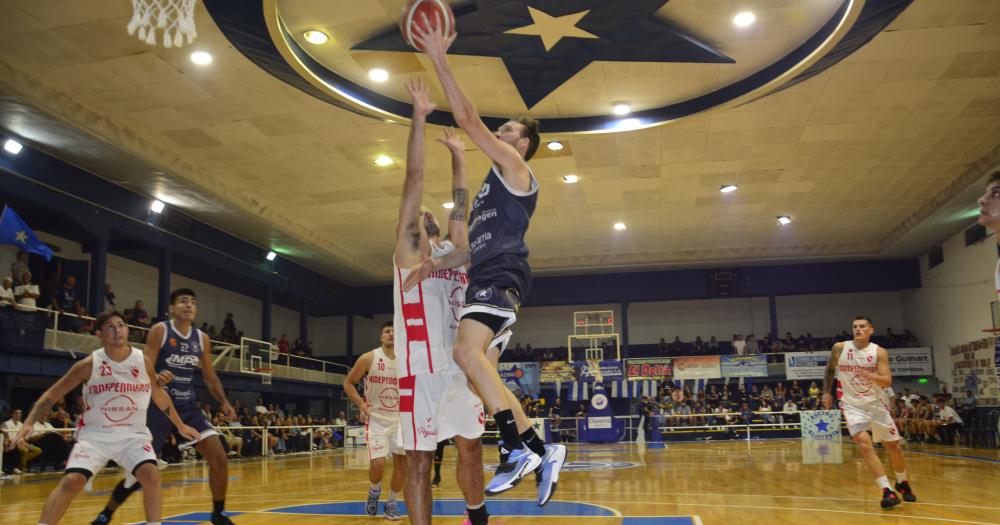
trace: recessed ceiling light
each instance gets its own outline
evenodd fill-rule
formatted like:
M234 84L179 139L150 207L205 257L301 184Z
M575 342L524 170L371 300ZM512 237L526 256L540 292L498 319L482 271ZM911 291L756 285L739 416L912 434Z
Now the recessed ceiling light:
M619 121L614 124L614 128L620 130L629 130L638 129L642 125L641 121L637 118L627 118Z
M385 82L389 77L389 73L384 69L376 68L369 71L368 75L371 80L377 82Z
M393 164L393 160L389 157L385 155L380 155L372 162L378 166L384 167Z
M23 147L20 143L12 139L7 139L4 144L4 150L10 153L15 155L19 154Z
M749 12L741 12L734 16L733 21L734 25L741 27L746 27L754 23L756 19L756 17L753 13Z
M276 259L277 255L274 251L268 251L265 257L267 261L273 261Z
M626 230L626 226L624 222L619 222L614 224L614 229L620 231Z
M455 205L454 206L454 202L447 202L443 204L443 207L446 209L453 209Z
M150 210L154 213L160 214L164 210L165 206L164 202L157 199L151 202L150 206Z
M329 39L328 35L321 31L315 30L311 30L303 33L303 35L307 42L316 45L321 45L326 43Z
M722 186L721 186L719 191L723 193L730 193L736 191L738 188L738 186L734 184L727 184Z
M552 141L547 144L548 149L552 151L559 151L563 149L564 149L564 145L560 142L556 141Z
M189 56L192 62L198 65L207 65L212 63L213 59L212 55L207 52L203 51L195 51Z
M631 110L630 106L626 104L616 104L613 108L613 113L620 116L630 114Z
M578 182L580 178L576 175L574 175L570 174L572 175L567 175L562 178L563 182L569 184L574 184Z
M789 216L777 216L777 221L779 225L787 225L791 223L791 217Z

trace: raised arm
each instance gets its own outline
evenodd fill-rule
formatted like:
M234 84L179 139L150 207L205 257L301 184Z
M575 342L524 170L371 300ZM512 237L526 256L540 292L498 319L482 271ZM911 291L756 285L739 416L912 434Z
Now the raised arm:
M50 413L53 406L75 388L89 379L92 370L93 362L92 356L88 356L73 365L69 371L40 396L23 422L23 427L11 440L8 446L8 450L13 450L18 444L32 434L34 423L39 419L40 415Z
M359 357L349 372L344 382L344 389L345 393L354 404L358 407L361 419L363 423L367 423L368 415L368 406L365 400L356 389L355 384L361 381L370 368L373 360L373 352L369 351Z
M468 199L469 195L465 156L465 145L454 129L449 127L445 129L445 136L436 140L450 150L452 162L452 186L453 208L449 216L448 238L456 248L468 247Z
M402 287L404 292L408 292L410 290L420 282L430 276L432 272L437 270L454 268L468 264L471 260L471 252L469 247L465 246L454 250L441 258L427 259L411 268L411 271L404 280Z
M395 252L396 264L403 266L409 266L419 260L419 252L421 244L420 204L423 194L424 150L424 134L426 118L434 109L436 105L428 100L428 84L423 79L417 78L406 84L406 88L411 97L413 105L413 114L407 148L406 172L400 204L396 231L397 243Z
M500 167L505 180L517 190L526 192L531 190L531 176L526 162L514 147L502 141L483 123L477 110L458 84L447 60L447 50L458 35L445 36L442 31L443 25L439 19L437 25L431 26L425 16L423 25L433 28L425 34L419 24L415 24L413 38L425 51L432 63L444 91L455 121L469 136L472 141Z
M843 343L839 342L834 344L831 352L831 356L825 369L824 377L824 381L822 393L822 403L824 408L828 409L832 408L833 400L832 389L836 375L838 361L843 349Z

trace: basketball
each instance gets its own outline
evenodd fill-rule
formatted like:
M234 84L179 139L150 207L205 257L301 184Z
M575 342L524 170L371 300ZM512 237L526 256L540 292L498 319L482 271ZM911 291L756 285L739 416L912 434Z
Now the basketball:
M413 38L413 31L419 27L423 32L435 27L439 19L444 26L444 34L451 35L455 33L455 18L451 7L443 0L409 0L404 8L400 22L401 33L406 42L415 49L422 50Z

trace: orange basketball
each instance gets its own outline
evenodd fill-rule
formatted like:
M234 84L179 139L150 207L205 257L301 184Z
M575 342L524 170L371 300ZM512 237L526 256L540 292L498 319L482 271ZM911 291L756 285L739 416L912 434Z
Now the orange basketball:
M422 50L413 39L413 32L417 27L426 32L437 25L439 19L443 26L445 36L455 34L455 18L451 7L443 0L409 0L404 8L400 22L400 27L403 38L411 46L418 50Z

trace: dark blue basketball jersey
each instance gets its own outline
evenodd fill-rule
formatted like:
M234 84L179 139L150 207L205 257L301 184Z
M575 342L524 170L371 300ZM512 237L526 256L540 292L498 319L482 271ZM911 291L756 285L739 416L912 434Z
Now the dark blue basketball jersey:
M202 343L200 330L192 326L186 337L175 330L172 322L163 322L166 328L164 339L161 346L155 368L157 372L168 370L175 376L166 388L175 406L179 407L184 405L193 403L196 399L193 384L193 378L196 366L200 361L202 354Z
M538 191L538 182L531 174L531 190L526 193L518 192L510 188L498 173L494 166L488 173L480 190L473 200L469 224L469 237L471 256L469 275L472 284L488 279L498 286L516 288L523 299L529 291L532 277L528 260L529 251L524 239L537 203Z

